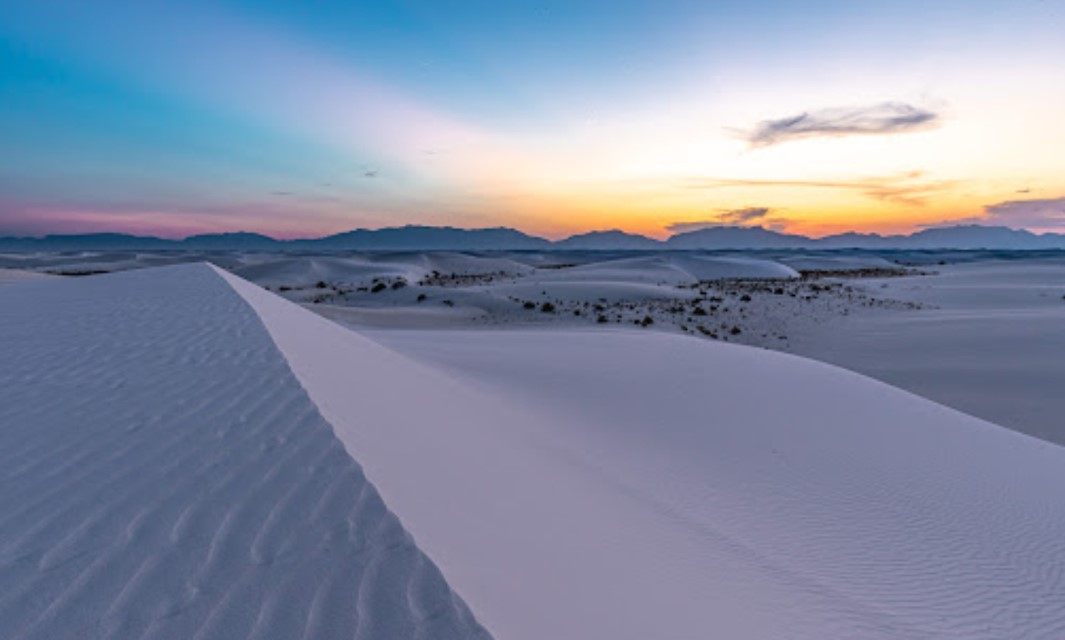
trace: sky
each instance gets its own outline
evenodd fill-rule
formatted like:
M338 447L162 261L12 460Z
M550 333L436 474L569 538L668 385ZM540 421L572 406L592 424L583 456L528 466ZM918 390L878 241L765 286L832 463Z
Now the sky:
M1065 0L716 1L548 0L529 2L409 0L286 2L276 0L0 1L0 236L115 231L171 237L242 230L289 238L409 224L479 227L507 226L554 239L595 229L619 229L661 238L677 231L722 224L756 226L816 236L845 231L897 233L958 222L1065 232Z

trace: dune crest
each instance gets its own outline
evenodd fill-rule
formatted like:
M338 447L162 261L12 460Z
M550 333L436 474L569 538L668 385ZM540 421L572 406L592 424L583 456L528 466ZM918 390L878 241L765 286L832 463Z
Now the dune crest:
M230 287L205 265L186 265L89 278L49 280L0 290L0 465L0 638L53 640L59 638L279 638L485 638L489 637L389 509L311 402L254 313Z
M1065 450L968 416L859 375L803 358L671 335L610 331L413 331L393 334L387 349L226 273L222 274L257 312L309 394L394 511L488 628L506 638L786 637L791 638L1053 638L1065 633L1063 570L1065 506L1049 488L1065 482Z

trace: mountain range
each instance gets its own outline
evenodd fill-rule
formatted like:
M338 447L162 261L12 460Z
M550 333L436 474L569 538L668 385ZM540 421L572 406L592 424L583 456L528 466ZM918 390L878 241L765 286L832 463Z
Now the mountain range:
M817 238L779 232L761 227L717 226L676 234L664 241L614 230L585 233L554 242L509 228L464 229L451 227L409 226L378 229L359 229L314 239L280 240L259 234L245 232L196 235L180 240L115 233L0 238L0 251L98 251L223 250L257 251L316 250L457 250L673 250L846 249L992 249L1017 250L1065 249L1065 234L1051 233L1038 234L1025 230L999 226L959 225L924 229L908 235L863 234L852 232Z

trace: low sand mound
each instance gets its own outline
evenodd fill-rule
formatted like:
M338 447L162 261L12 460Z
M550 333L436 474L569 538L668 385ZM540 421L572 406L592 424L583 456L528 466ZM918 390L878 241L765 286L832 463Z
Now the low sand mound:
M798 271L833 271L842 272L846 271L881 270L886 269L897 270L902 268L899 264L879 256L864 254L858 255L840 255L836 256L816 255L799 255L783 257L778 261Z
M253 311L213 270L203 264L8 287L0 291L0 470L0 638L51 640L61 638L462 638L487 636L388 508L313 405Z
M660 254L604 261L563 269L544 271L538 274L537 279L547 282L569 281L640 283L672 286L693 284L701 281L725 279L773 279L798 277L798 273L791 268L772 261L744 258Z
M0 285L21 282L55 278L56 276L50 274L18 269L0 268Z
M788 279L798 277L798 273L792 268L774 261L739 257L679 255L671 258L672 262L680 269L688 273L697 280L702 281L725 279Z
M1065 451L834 367L775 353L661 334L525 331L388 333L391 346L427 363L418 364L231 276L226 277L257 311L307 391L403 522L491 631L505 638L1055 638L1064 635L1065 505L1051 488L1065 483Z
M530 273L533 269L527 265L505 257L490 257L450 252L412 252L407 253L371 255L374 264L404 265L410 268L411 280L417 280L432 274L468 276L473 275L501 274L518 275Z
M308 286L320 281L332 283L355 284L370 280L375 277L397 278L410 276L410 265L402 264L377 263L364 256L340 257L321 257L284 257L280 259L252 264L235 268L234 272L245 278L251 279L265 286Z
M694 293L687 290L679 290L676 285L656 284L644 282L627 282L620 280L583 280L579 279L565 280L539 280L534 277L516 282L494 285L488 290L495 296L509 297L537 302L550 301L584 302L593 303L600 301L612 302L631 301L640 301L677 298L684 299L694 297Z
M532 268L509 259L484 257L457 253L438 252L364 253L346 256L285 257L242 265L233 269L234 273L263 285L303 287L321 281L332 284L365 285L375 278L400 279L413 283L436 274L446 277L497 274L520 275L531 272Z

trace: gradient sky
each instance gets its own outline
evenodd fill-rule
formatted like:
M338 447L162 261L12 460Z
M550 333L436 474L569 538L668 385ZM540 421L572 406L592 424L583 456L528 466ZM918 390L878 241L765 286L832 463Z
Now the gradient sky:
M900 232L956 220L1065 231L1065 0L958 0L703 2L550 0L534 2L407 0L289 2L257 0L109 1L0 0L0 235L121 231L176 237L202 232L252 230L280 237L314 236L351 229L413 223L513 227L552 238L593 229L617 228L659 237L704 224L750 224L816 235L846 230Z

